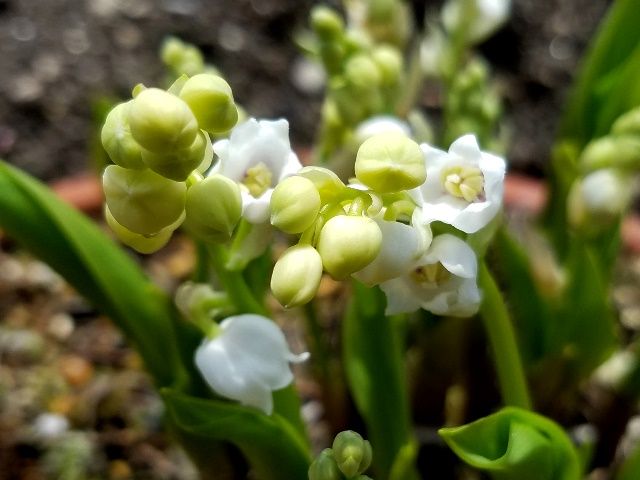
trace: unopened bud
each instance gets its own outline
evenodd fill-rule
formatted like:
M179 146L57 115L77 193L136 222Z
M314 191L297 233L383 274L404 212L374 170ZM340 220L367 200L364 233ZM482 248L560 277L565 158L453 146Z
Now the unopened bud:
M338 13L332 9L325 6L315 6L311 12L311 25L316 34L323 40L334 40L339 38L344 31L344 22Z
M351 478L364 472L370 466L372 458L372 451L370 443L362 438L358 433L349 430L341 432L335 437L332 448L335 461L342 472L349 478Z
M271 215L271 224L286 233L294 234L301 233L311 226L315 221L321 206L320 194L311 180L300 176L293 176L285 179L278 184L273 191L270 203Z
M220 174L215 174L192 186L187 190L186 209L186 217L185 226L196 236L206 241L224 241L230 238L242 214L242 202L240 188L236 182Z
M346 187L336 174L333 171L326 168L314 166L307 166L298 171L297 175L305 178L311 181L317 190L319 192L322 204L329 203L338 197L343 192Z
M173 233L174 229L170 227L165 228L156 234L147 236L133 232L117 222L105 204L105 220L110 228L121 242L142 254L151 254L163 248L169 241Z
M421 185L426 180L426 167L423 153L418 144L404 135L396 132L389 132L373 136L365 141L360 147L357 153L355 167L356 178L378 193L385 193L411 189Z
M186 187L184 183L172 181L147 169L143 170L130 170L114 165L106 167L103 176L103 186L107 205L111 213L117 222L133 232L144 235L154 235L178 220L184 212L186 193Z
M212 157L212 149L208 135L205 131L200 131L193 143L190 147L165 153L154 153L144 149L142 153L142 158L144 162L150 169L167 178L177 181L184 181L192 171L199 167L204 162L207 152L207 147L209 147L209 151Z
M614 122L611 128L611 132L615 135L623 135L627 134L640 136L640 107L636 107L622 115Z
M362 269L374 260L380 251L382 239L381 230L374 220L363 216L356 216L338 215L328 220L321 230L317 247L322 259L324 269L336 279L343 279L353 273Z
M319 287L323 269L322 259L316 249L309 245L296 245L287 249L275 264L271 279L271 289L276 299L286 308L290 308L302 305L313 299Z
M381 83L384 85L393 85L397 84L402 74L403 62L401 53L398 49L388 45L384 45L376 48L372 53L372 58L378 68L381 75Z
M380 70L372 58L364 54L358 54L349 58L345 68L345 75L350 85L360 90L369 91L377 86L381 83L382 77Z
M331 449L325 449L320 454L311 464L308 473L309 480L342 480L343 477L333 457Z
M231 88L227 82L219 76L205 73L193 76L185 83L180 92L180 97L189 105L197 120L200 128L213 133L222 133L231 129L238 122L238 111L235 105Z
M591 171L611 167L634 170L640 168L640 138L633 135L619 135L615 136L609 135L592 141L586 146L579 158L580 167L585 171Z
M137 95L133 100L129 114L131 132L135 140L144 148L155 153L167 153L176 150L189 148L194 142L199 131L196 119L188 105L178 97L161 89L153 88L148 88Z
M128 113L131 105L131 100L129 102L118 104L110 111L106 118L101 131L101 140L103 147L113 162L121 167L133 169L142 169L146 167L142 160L141 153L141 147L133 138L131 134L128 117Z
M203 55L197 47L182 41L175 37L170 37L163 42L160 55L163 63L171 68L176 75L185 74L191 76L202 72L205 68Z

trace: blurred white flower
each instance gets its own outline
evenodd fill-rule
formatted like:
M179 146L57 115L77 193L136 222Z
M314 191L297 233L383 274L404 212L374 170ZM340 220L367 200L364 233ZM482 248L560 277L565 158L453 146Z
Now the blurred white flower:
M297 355L293 354L289 349L284 336L278 326L266 317L253 314L243 314L225 319L219 326L220 330L215 337L205 339L195 352L195 363L206 381L215 392L224 397L238 401L242 404L260 409L267 414L271 414L273 410L272 391L284 388L292 382L293 376L288 362L299 363L310 357L307 352Z
M465 317L475 314L480 306L481 296L476 282L477 272L477 260L474 251L462 240L450 234L443 234L434 238L428 251L405 275L383 283L379 286L386 294L387 302L386 315L410 312L422 308L436 314L441 315Z
M413 267L426 251L432 241L432 234L429 226L419 223L420 211L416 209L413 217L416 221L409 225L396 221L387 221L380 218L374 219L382 231L382 242L380 251L376 258L363 269L352 275L366 285L372 286L403 275Z
M233 129L229 139L217 141L212 147L219 159L212 169L212 174L219 173L239 183L242 187L243 215L251 224L268 222L270 197L276 184L286 177L294 174L303 167L290 147L288 122L283 119L273 121L265 120L258 120L251 118Z
M443 23L448 32L451 34L460 28L464 28L466 33L466 40L473 44L478 43L486 39L501 27L508 19L511 6L511 0L475 0L473 3L466 0L448 0L443 7L441 14ZM465 5L472 5L469 12L464 11Z
M420 145L426 157L427 177L425 183L410 192L414 199L422 208L424 222L440 221L449 224L466 233L474 233L488 224L501 209L506 165L502 158L481 151L474 135L466 135L454 141L447 152L442 151L425 144Z

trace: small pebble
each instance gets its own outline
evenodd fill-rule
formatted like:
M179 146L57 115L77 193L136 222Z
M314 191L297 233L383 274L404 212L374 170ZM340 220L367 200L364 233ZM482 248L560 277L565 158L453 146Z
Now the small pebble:
M33 424L34 432L37 437L42 440L53 440L60 437L62 435L69 429L69 422L67 418L61 415L54 413L41 413L35 420Z
M59 313L50 317L47 332L55 338L60 341L64 341L72 334L75 327L73 320L71 316L65 313Z
M75 386L80 386L85 384L93 377L94 371L92 364L80 356L74 355L66 355L59 358L59 368L62 375L69 384Z

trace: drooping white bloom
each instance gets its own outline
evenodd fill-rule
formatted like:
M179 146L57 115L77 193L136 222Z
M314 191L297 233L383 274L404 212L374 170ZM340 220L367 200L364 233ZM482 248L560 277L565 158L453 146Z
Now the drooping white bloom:
M473 8L469 12L465 12L464 7L470 3L465 0L448 0L443 7L441 14L443 23L448 32L452 33L461 28L465 29L467 41L471 43L478 43L486 39L501 27L507 20L509 15L511 4L511 0L476 0L470 4Z
M424 222L440 221L449 224L466 233L474 233L488 224L501 209L506 165L502 158L481 151L474 135L465 135L454 141L447 152L442 151L425 144L420 145L426 157L427 179L420 187L411 191L412 196L422 208Z
M431 229L426 225L419 223L420 212L417 208L413 216L415 221L410 225L395 221L388 221L381 218L374 218L382 233L382 243L380 251L376 258L363 269L352 275L357 279L370 287L403 275L412 268L428 249L432 239Z
M273 410L272 391L284 388L292 382L293 376L288 362L298 363L308 359L309 353L295 355L290 351L282 332L275 323L263 316L252 314L244 314L227 318L219 324L220 332L213 338L204 340L195 352L195 363L206 381L215 392L224 397L238 401L242 404L260 409L267 414L271 414Z
M476 283L477 271L477 260L474 251L462 240L450 234L445 234L435 237L429 249L406 275L381 283L380 288L386 293L387 305L385 313L389 315L410 312L422 308L439 315L456 316L463 317L475 314L479 308L481 296Z
M243 216L252 224L268 222L270 197L276 184L286 177L294 174L303 167L290 147L288 122L283 119L273 121L265 120L258 120L251 118L233 129L229 139L220 140L212 146L219 160L213 168L211 173L219 173L241 184L242 188Z
M585 176L581 184L581 197L584 202L586 210L593 214L607 214L612 216L620 214L626 207L630 199L632 191L631 186L632 183L630 177L614 169L600 169Z

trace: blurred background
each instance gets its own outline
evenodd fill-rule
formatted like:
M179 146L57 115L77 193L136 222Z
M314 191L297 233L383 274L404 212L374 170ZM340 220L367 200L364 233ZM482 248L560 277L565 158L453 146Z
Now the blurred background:
M96 126L93 120L103 101L129 97L134 84L160 85L164 70L157 54L164 37L172 34L201 48L208 61L219 68L232 87L236 98L254 117L285 117L290 121L293 143L302 146L311 143L318 120L321 90L317 73L302 61L292 37L306 26L308 13L315 1L307 0L0 0L0 156L47 181L88 168L91 149L89 139ZM558 114L580 56L610 1L603 0L515 0L510 22L480 48L495 68L505 96L512 137L509 158L514 168L539 175L546 159ZM415 19L421 19L442 2L413 0ZM339 8L339 1L324 2Z

